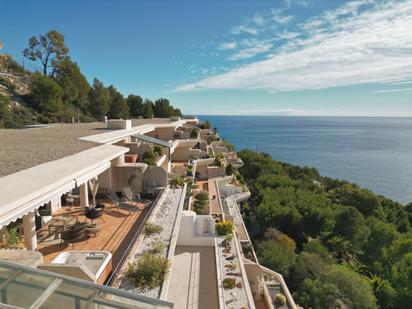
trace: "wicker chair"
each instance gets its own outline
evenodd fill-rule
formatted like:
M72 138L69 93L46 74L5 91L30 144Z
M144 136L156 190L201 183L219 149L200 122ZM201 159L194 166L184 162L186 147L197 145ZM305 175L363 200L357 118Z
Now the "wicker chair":
M61 232L61 244L64 243L71 243L74 250L74 243L85 239L86 233L85 235L86 229L86 225L74 224L76 225L74 225L68 229Z

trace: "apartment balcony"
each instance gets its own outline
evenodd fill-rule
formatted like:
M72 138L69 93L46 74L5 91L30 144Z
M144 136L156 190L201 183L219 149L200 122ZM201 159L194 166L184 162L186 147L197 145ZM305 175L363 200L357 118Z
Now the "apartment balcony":
M114 272L121 266L124 256L135 237L139 232L145 220L153 205L153 200L148 200L137 203L129 204L130 208L119 208L115 206L106 198L96 200L98 203L105 206L101 217L92 221L96 228L82 238L68 242L62 241L62 232L70 226L84 222L90 222L79 205L72 205L63 207L54 213L50 221L37 231L37 250L43 254L43 264L48 265L43 268L63 273L65 273L65 268L55 268L52 264L58 256L72 251L103 252L101 251L110 252L111 256L111 260L101 274L93 280L101 284L105 283L109 278L112 272Z

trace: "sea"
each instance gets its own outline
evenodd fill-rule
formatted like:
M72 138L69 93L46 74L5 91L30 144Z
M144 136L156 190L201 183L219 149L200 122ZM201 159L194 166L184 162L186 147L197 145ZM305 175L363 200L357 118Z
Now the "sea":
M208 120L217 128L221 137L235 145L236 150L248 149L268 153L276 160L302 166L309 166L317 168L322 175L345 180L355 183L374 192L385 196L404 204L412 201L412 118L390 117L312 117L290 116L198 116L202 120Z

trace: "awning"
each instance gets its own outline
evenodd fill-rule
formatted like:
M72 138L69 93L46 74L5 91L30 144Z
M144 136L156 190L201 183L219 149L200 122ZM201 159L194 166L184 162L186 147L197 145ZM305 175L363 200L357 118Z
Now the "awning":
M111 166L110 162L105 162L100 166L95 168L89 172L77 177L76 176L75 182L77 186L79 186L96 177L101 174L105 171Z
M49 162L0 178L0 227L4 226L12 222L28 213L33 211L43 205L69 191L78 185L84 183L100 174L109 167L112 160L127 152L129 148L110 145L101 145L61 159Z

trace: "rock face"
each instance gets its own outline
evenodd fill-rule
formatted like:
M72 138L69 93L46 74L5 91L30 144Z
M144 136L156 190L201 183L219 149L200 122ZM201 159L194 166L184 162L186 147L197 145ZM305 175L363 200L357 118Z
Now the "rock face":
M16 66L15 62L12 60L11 56L4 54L0 54L0 94L9 98L10 104L9 108L12 110L17 111L22 108L23 100L23 96L29 93L30 76L22 71L15 70ZM0 49L4 46L0 41Z

